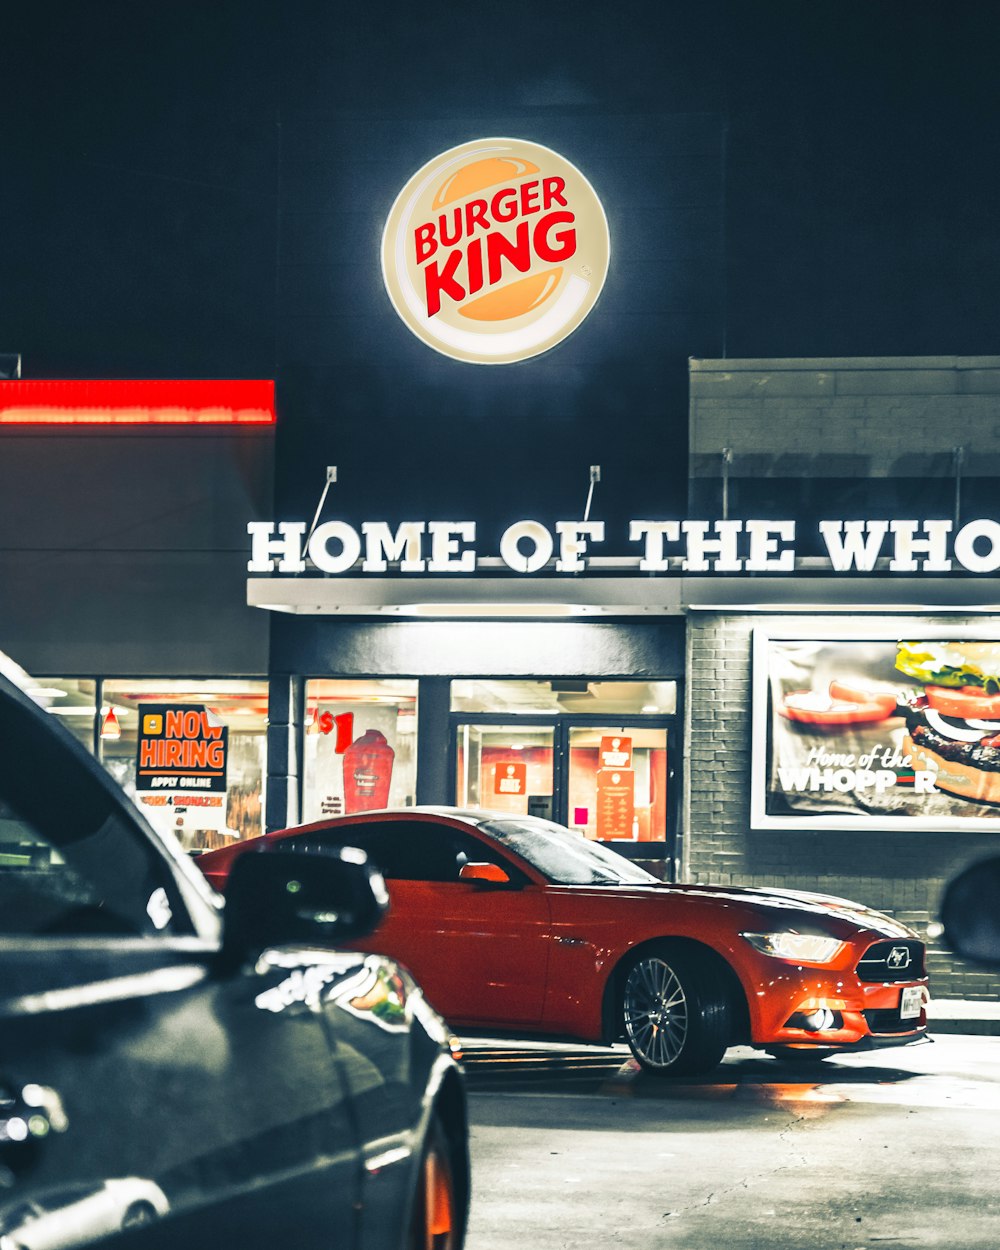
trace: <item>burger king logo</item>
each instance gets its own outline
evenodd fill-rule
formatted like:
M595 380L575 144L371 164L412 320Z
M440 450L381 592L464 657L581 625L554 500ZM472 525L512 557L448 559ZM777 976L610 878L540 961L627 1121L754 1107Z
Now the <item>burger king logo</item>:
M607 223L600 200L586 178L569 162L548 148L519 139L482 139L458 146L435 158L414 174L397 197L387 220L381 244L385 286L398 315L415 335L440 352L458 360L489 364L511 363L535 356L555 346L581 324L596 303L606 278L610 249Z

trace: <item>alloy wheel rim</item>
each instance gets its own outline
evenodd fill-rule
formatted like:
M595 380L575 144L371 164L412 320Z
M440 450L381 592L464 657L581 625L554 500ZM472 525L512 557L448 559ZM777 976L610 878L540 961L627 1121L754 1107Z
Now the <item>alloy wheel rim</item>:
M633 1048L644 1060L656 1067L667 1067L676 1061L684 1046L688 1033L689 1015L687 999L680 981L667 963L657 958L646 958L637 963L627 978L624 997L624 1021L628 1038Z

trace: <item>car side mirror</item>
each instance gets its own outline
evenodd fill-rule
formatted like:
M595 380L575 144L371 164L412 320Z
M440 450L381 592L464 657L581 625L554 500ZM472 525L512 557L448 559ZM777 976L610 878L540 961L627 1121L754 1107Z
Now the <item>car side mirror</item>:
M1000 856L973 863L952 880L945 891L939 912L945 939L958 956L982 964L1000 968Z
M472 862L462 865L459 874L460 881L473 881L497 885L510 884L510 878L503 868L495 863L483 862Z
M248 852L239 856L232 866L225 892L222 956L228 967L256 959L268 947L293 945L336 946L371 933L377 927L388 906L388 896L383 878L360 849L347 847L337 850L308 853L281 851Z

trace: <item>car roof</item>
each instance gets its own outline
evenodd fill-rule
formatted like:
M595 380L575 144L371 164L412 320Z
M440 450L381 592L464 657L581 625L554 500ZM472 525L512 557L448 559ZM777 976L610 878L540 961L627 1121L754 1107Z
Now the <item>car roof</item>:
M482 824L503 814L479 809L471 809L442 805L419 805L411 808L395 809L386 809L393 810L397 815L401 812L412 811L465 820L477 824Z
M286 836L293 833L303 833L362 822L377 822L381 820L402 819L413 817L435 817L457 820L467 824L479 826L503 815L499 813L441 805L417 805L365 810L352 813L344 813L320 818L301 825L290 826L271 832L268 837Z

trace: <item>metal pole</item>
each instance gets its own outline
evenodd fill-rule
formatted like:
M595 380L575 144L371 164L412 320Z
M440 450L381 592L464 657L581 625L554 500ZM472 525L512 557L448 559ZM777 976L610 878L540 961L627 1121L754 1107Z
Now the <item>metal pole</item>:
M592 503L595 483L600 481L601 477L601 465L591 465L589 469L589 488L584 513L582 518L584 522L588 522Z
M728 520L729 502L729 473L733 458L733 451L729 448L723 448L721 454L722 464L721 468L722 474L722 520Z
M303 540L300 558L304 561L309 543L315 531L331 485L337 480L337 466L326 466L326 480L311 524L308 531Z

